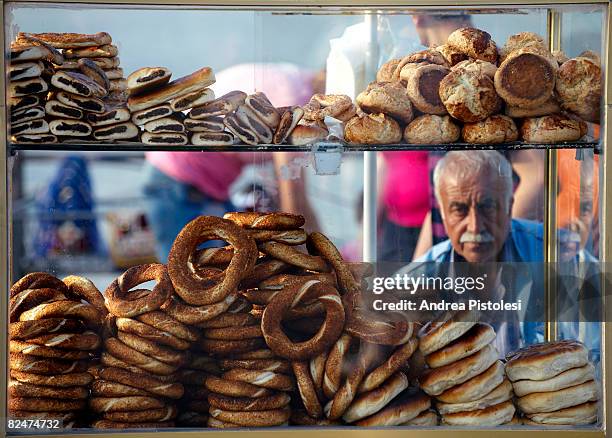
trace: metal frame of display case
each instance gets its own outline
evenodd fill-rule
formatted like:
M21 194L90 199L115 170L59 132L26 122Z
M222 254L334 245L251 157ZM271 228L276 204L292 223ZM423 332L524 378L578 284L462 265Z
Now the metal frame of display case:
M360 428L349 426L318 428L303 428L299 427L268 429L213 430L189 429L166 431L129 432L130 436L136 438L150 437L152 433L162 438L169 438L179 435L187 437L202 433L210 437L228 438L247 435L253 438L283 437L287 432L296 438L328 437L375 438L411 437L426 438L490 438L494 433L497 438L524 437L555 437L572 438L612 436L606 433L609 424L612 431L612 381L612 355L606 353L612 350L612 333L607 335L608 323L604 322L612 316L612 299L607 298L605 287L602 291L603 322L602 327L602 420L600 429L551 427L534 428L518 427L472 428L441 427L431 428ZM106 6L151 7L208 7L217 9L280 10L306 9L314 11L330 8L336 13L351 8L357 12L390 8L415 11L421 8L458 10L499 7L536 7L549 9L548 24L548 37L552 48L560 48L560 15L554 11L555 6L582 5L586 4L607 5L605 13L603 66L612 64L612 4L605 0L404 0L153 0L20 0L20 3L63 4L86 4ZM601 231L600 262L604 265L612 261L612 226L607 220L612 214L612 187L607 187L612 175L612 160L608 157L612 149L612 82L604 69L603 114L604 125L600 135L599 144L569 145L565 147L589 147L600 153L600 227ZM0 138L5 147L0 148L0 158L6 164L0 167L0 267L0 283L7 289L10 281L11 248L9 244L12 224L10 214L10 155L21 149L30 149L24 146L8 147L7 130L3 128ZM556 192L556 149L564 145L526 145L522 147L546 149L545 190L545 255L547 261L556 261L556 197L551 195ZM0 295L0 321L5 329L0 331L0 362L5 369L0 375L0 403L5 414L7 409L7 364L8 290ZM365 160L364 178L370 181L370 192L375 185L376 174L375 163L376 150L389 150L390 148L357 147L340 149L345 151L364 150ZM45 150L143 150L135 146L123 149L117 144L111 145L72 144L68 145L48 145ZM374 193L365 193L364 230L375 230L375 215L371 211L375 201ZM125 437L125 433L93 430L75 433L65 430L50 433L63 438L86 437L98 433L114 437ZM7 127L5 61L0 68L2 74L0 124ZM547 278L546 298L549 321L554 304L554 294L549 293L555 282L550 274ZM2 8L0 44L5 48L4 20L5 8L10 2L0 0ZM375 259L375 251L371 242L364 245L369 259ZM547 339L555 339L555 324L548 324L546 334ZM4 414L0 418L0 436L7 436ZM293 147L274 146L276 151L294 151ZM415 148L408 145L399 145L393 150L409 150ZM254 147L249 150L266 150L266 148ZM452 148L440 144L437 149ZM521 147L508 144L508 149ZM296 150L313 150L308 147ZM19 436L40 436L19 434Z

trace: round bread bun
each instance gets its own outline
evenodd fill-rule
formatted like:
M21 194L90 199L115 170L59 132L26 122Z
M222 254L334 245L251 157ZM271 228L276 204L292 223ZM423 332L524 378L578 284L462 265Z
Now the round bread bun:
M482 121L474 123L466 123L462 129L462 136L465 142L469 143L484 144L494 144L517 141L518 135L518 130L513 120L507 116L498 114L489 117Z
M582 384L552 392L534 393L521 397L517 398L516 403L520 410L526 414L543 413L551 412L581 404L586 402L597 401L599 397L597 384L592 380Z
M410 144L445 144L454 142L458 140L460 136L460 129L449 116L445 116L431 115L427 114L416 118L404 129L404 140Z
M515 412L515 408L512 401L506 401L499 404L480 410L447 414L442 416L442 424L461 426L498 426L512 421Z
M557 391L569 387L581 384L594 379L595 373L594 366L589 363L584 366L570 369L555 376L550 379L537 381L535 380L520 380L513 382L514 393L519 397L538 392L548 392Z
M431 398L422 392L415 393L409 389L403 392L390 403L381 410L372 415L357 422L357 426L373 427L378 426L394 426L404 424L409 421L416 419L421 413L428 410L431 406Z
M469 312L445 313L437 319L428 323L418 332L419 342L419 349L424 355L428 355L446 346L463 335L476 324L474 315Z
M499 67L495 74L495 88L500 97L509 105L531 108L539 106L549 100L555 85L555 71L549 59L537 53L526 52L522 49L511 53Z
M550 99L545 102L541 105L536 107L530 108L525 108L517 106L510 105L506 105L505 110L505 114L510 117L517 118L534 117L538 117L558 113L562 110L557 100L554 96L551 96Z
M398 82L375 82L368 85L367 89L359 94L356 99L357 103L362 110L368 113L383 113L391 117L396 120L408 124L413 118L413 113L411 101L407 89Z
M583 136L584 132L580 122L562 114L554 114L535 118L525 118L520 128L520 136L525 142L532 143L554 143L568 141L577 141Z
M588 402L575 406L548 413L530 414L526 416L533 422L537 424L558 425L583 425L595 423L597 421L599 404L598 402Z
M398 123L390 117L382 113L370 114L360 117L358 116L351 119L345 126L345 140L352 144L388 144L399 143L402 138L402 132Z
M561 50L555 50L551 52L551 54L558 64L560 66L564 63L569 60L569 57Z
M524 47L528 45L535 44L541 45L545 49L545 42L543 38L537 34L532 32L522 32L517 34L511 35L506 42L499 52L500 58L500 63L504 61L509 54Z
M591 59L586 57L577 57L566 62L560 67L557 73L556 84L555 88L562 108L574 112L583 119L595 123L599 123L601 107L602 84L601 80L602 74L601 68L599 64Z
M437 413L433 410L428 410L423 412L413 419L407 422L401 424L401 426L407 426L426 427L437 426L439 423L439 419Z
M437 395L437 399L445 403L464 403L478 400L484 397L500 385L505 380L504 366L501 361L497 361L484 372L462 384L446 391L441 394Z
M462 69L456 69L447 75L440 83L440 97L450 115L459 120L466 123L475 122L486 119L487 117L496 113L501 109L502 101L496 91L493 81L489 76Z
M315 143L324 140L328 134L327 130L318 126L312 125L302 125L298 124L291 133L288 138L289 144L294 145L305 145Z
M494 79L495 74L497 70L497 66L487 61L479 60L469 59L458 63L451 68L451 72L458 69L464 69L462 70L473 72L479 75L484 75Z
M599 54L590 50L585 50L578 55L578 57L582 57L590 59L596 63L596 64L601 65L601 58Z
M476 323L469 331L443 348L436 351L426 356L425 359L430 368L436 368L447 365L475 353L493 341L496 336L494 329L489 325L485 323Z
M449 73L449 69L443 66L434 64L430 64L416 68L409 78L407 84L407 93L414 106L420 111L426 114L445 115L447 111L440 98L439 89L439 85L443 78Z
M509 380L505 379L501 384L488 394L482 398L474 401L462 403L450 404L442 402L437 402L436 405L439 413L443 415L445 414L461 412L465 412L483 409L512 399L513 396L512 385Z
M428 394L433 396L438 395L455 386L463 383L477 376L485 371L498 360L498 353L493 346L489 344L478 352L454 363L438 368L427 371L419 380L422 389Z
M399 80L399 72L395 75L397 67L401 61L401 58L395 58L397 59L392 59L383 64L379 69L376 76L376 82L388 82L395 81Z
M515 352L508 354L506 358L506 373L508 377L512 382L525 379L532 380L547 380L567 370L578 367L582 367L588 363L588 351L582 343L572 340L561 341L535 344L522 348Z
M450 34L447 40L447 44L455 49L464 53L470 57L475 59L479 59L497 64L498 55L497 46L491 38L490 34L481 30L469 27L465 27L456 30Z
M447 44L443 44L435 48L435 50L441 53L449 64L451 67L461 62L469 59L469 56Z
M400 62L397 67L395 75L403 81L407 82L418 67L429 65L439 65L446 68L450 68L450 65L442 54L436 50L432 49L427 49L405 56Z

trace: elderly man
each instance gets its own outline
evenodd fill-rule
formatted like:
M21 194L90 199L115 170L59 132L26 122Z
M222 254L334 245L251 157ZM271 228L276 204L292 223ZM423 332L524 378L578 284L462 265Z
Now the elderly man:
M449 239L436 245L421 257L399 272L415 277L420 274L454 276L459 268L453 268L453 262L465 262L468 269L473 264L488 273L487 286L481 293L489 299L503 299L522 300L522 309L518 312L505 312L502 317L491 313L481 315L481 319L490 319L497 332L496 344L499 351L505 353L514 350L525 343L532 343L543 340L544 297L543 236L543 227L541 223L511 218L513 200L512 165L497 151L454 151L447 153L434 170L434 189L440 207L445 229ZM573 283L560 300L567 316L564 323L560 325L560 337L577 338L576 322L571 322L578 318L578 283ZM596 357L599 346L599 337L596 333L598 324L589 324L589 339L580 339L588 342ZM570 258L559 265L575 264L578 257Z

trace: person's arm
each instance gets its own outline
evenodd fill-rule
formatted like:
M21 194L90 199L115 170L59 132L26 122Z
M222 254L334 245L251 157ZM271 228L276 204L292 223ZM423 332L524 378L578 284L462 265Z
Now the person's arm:
M412 260L415 260L422 256L431 248L433 243L431 213L431 211L429 211L424 219L420 232L418 240L415 248Z
M513 169L518 175L520 179L519 185L514 193L514 201L512 211L512 217L535 220L541 221L543 217L544 175L545 170L544 163L545 156L544 151L536 150L519 150L512 153L510 157Z
M285 153L274 153L273 158L278 184L280 209L285 212L304 215L306 221L305 228L308 232L321 230L320 229L316 216L306 196L306 184L304 170L300 168L301 176L295 179L283 178L281 170L283 166L289 166L294 158L301 156L303 154Z

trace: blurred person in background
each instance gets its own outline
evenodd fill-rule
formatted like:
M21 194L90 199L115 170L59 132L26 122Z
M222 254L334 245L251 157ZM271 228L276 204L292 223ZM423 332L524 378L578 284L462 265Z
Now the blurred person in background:
M225 212L236 210L230 199L231 187L248 165L265 166L273 161L278 170L291 159L283 153L271 154L232 152L146 152L146 175L144 193L149 221L157 242L157 254L160 261L165 262L174 240L184 225L200 215L211 215L222 216ZM310 72L291 64L272 64L242 64L231 67L216 74L217 81L212 87L217 97L233 90L241 90L247 93L263 91L275 106L304 105L314 93L318 78L316 73ZM278 194L281 210L305 215L308 227L317 228L316 220L305 199L303 178L289 181L279 181Z

